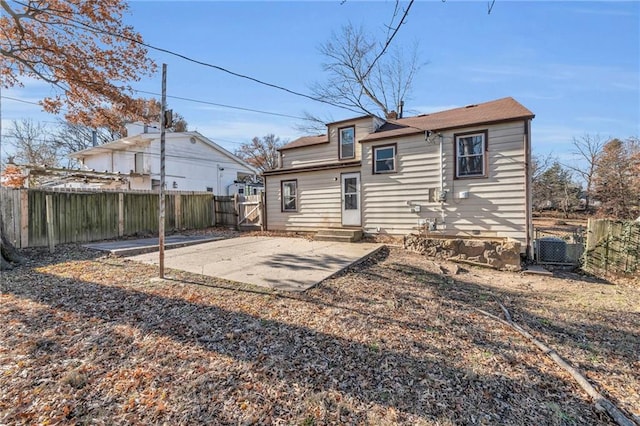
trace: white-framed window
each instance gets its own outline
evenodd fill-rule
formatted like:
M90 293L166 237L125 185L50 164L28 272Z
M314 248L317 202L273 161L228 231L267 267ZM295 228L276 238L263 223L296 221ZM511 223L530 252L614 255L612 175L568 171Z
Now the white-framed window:
M281 181L281 187L282 209L283 212L293 212L297 211L297 180L290 180L286 181Z
M481 131L472 133L458 134L454 135L455 145L455 155L456 161L455 174L456 178L468 178L487 177L487 160L486 156L487 150L487 131Z
M339 159L354 158L355 156L355 127L352 126L339 129Z
M396 172L396 145L389 145L379 146L373 147L373 174L391 173Z

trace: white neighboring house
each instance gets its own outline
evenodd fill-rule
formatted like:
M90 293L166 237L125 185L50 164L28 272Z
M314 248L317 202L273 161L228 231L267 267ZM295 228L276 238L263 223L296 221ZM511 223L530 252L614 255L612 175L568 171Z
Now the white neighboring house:
M190 191L206 191L226 196L228 187L238 181L255 180L259 171L233 154L199 133L191 130L191 132L166 132L165 137L165 181L167 190ZM69 156L79 161L84 169L99 172L120 173L124 179L101 184L102 188L145 190L160 189L160 132L153 128L135 123L126 127L128 136L115 141L73 153ZM82 183L74 182L73 187L82 187Z

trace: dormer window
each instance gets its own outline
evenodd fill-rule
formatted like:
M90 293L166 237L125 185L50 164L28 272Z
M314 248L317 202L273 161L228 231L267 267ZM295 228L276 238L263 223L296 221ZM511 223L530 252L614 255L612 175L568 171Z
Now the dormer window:
M339 158L344 159L355 158L355 128L356 127L352 126L339 129Z

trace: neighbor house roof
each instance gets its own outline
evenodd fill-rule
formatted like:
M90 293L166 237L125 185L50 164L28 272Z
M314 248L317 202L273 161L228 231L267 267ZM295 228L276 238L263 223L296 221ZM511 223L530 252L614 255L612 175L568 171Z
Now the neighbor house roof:
M110 153L116 151L120 151L137 146L144 143L148 143L148 139L141 138L139 134L134 136L126 137L113 141L91 147L78 151L69 154L69 157L74 158L80 158L93 155L99 155L105 153Z
M483 103L470 105L454 109L395 120L388 121L378 129L360 140L362 142L420 133L427 130L436 131L454 128L473 126L520 119L529 119L534 117L533 113L511 97L500 99Z
M329 140L326 134L322 134L324 135L308 136L301 137L287 144L279 149L279 151L290 149L321 144L325 143L329 143Z
M124 151L135 147L139 145L148 144L151 140L160 139L160 133L144 133L122 138L108 143L78 151L68 155L72 158L80 158L95 155L99 155L116 151ZM170 132L166 133L166 140L174 138L194 138L211 147L238 164L248 169L254 173L259 174L257 169L224 148L196 131L188 132Z

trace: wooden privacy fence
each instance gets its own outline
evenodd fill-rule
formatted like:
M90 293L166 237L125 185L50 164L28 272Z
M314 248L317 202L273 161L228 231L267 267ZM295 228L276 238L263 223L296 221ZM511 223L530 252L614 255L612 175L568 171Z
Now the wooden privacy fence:
M18 248L34 247L65 243L93 241L139 235L158 234L159 195L157 191L145 191L125 192L98 190L73 191L0 188L0 206L5 234ZM211 193L195 192L168 192L165 196L165 230L201 229L213 226L228 226L239 227L237 206L243 199L231 196L215 196ZM262 209L258 213L262 218Z
M616 275L621 276L637 276L640 272L640 222L626 221L617 221L605 219L595 220L590 218L588 223L586 247L583 270L598 276Z

